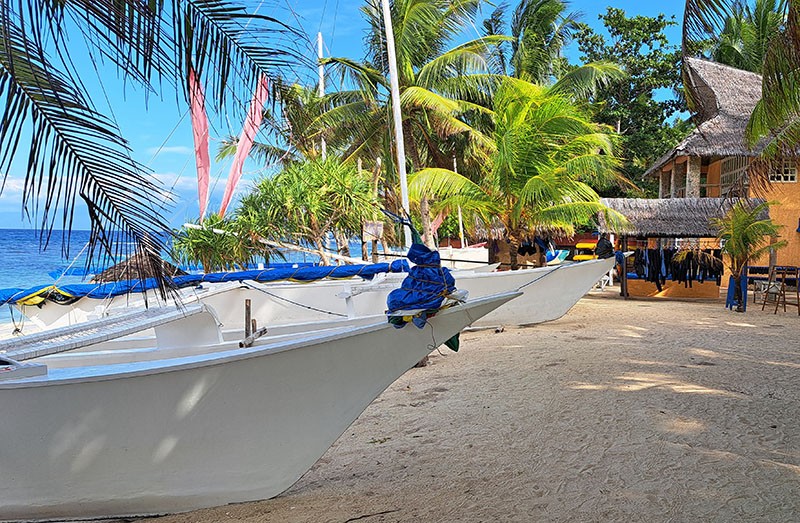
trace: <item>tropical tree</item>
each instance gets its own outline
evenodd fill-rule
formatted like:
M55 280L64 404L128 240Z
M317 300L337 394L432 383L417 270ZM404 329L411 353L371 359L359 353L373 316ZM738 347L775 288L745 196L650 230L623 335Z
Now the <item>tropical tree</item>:
M682 94L680 67L681 53L679 48L670 44L665 31L677 23L661 14L655 17L629 16L622 9L609 7L599 18L606 30L606 35L583 23L575 37L584 61L610 61L619 65L626 75L600 88L593 100L597 102L595 117L598 121L614 127L620 136L619 156L624 159L621 169L626 178L637 185L630 192L637 193L643 192L656 193L658 188L641 177L649 165L683 138L690 129L677 117L687 109ZM617 195L623 187L604 187L599 189L606 195Z
M568 44L579 27L578 23L579 15L575 12L566 12L568 5L564 0L521 0L514 10L510 21L511 39L510 43L511 49L509 54L503 45L495 53L501 73L542 84L548 84L567 73L570 69L566 59L562 54L563 48ZM507 6L504 4L497 7L483 25L485 34L505 34L504 22Z
M796 88L800 81L800 2L790 1L780 5L785 10L786 22L781 31L769 38L762 66L762 98L756 106L748 123L746 134L748 143L752 146L758 144L762 148L761 159L753 164L749 173L763 180L767 179L766 174L775 162L781 162L785 157L797 157L800 140L800 91ZM726 21L733 13L735 4L721 0L686 0L682 47L685 55L692 55L709 36L720 32ZM687 100L691 109L696 105L688 92Z
M342 91L330 93L326 96L319 96L318 89L304 86L296 83L290 85L279 78L275 83L276 96L271 108L265 109L260 130L267 140L254 142L249 157L264 164L279 164L285 166L292 162L322 158L322 140L329 140L330 128L320 124L319 118L329 108L359 100L361 95L356 91ZM231 136L221 141L217 155L217 161L232 156L236 153L238 137Z
M361 231L362 222L373 216L375 204L368 174L358 172L350 162L344 162L329 156L326 160L314 159L292 164L273 177L260 180L253 191L243 197L237 212L237 217L247 217L248 221L264 230L272 231L271 238L277 237L294 242L308 242L315 246L324 263L328 264L329 258L325 245L327 233L332 233L342 253L346 255L347 238Z
M24 164L25 170L23 213L42 228L45 247L55 226L70 231L78 200L87 204L91 229L89 248L91 255L104 253L116 258L137 250L147 255L155 272L161 267L157 234L169 229L161 215L163 191L147 168L133 159L133 153L114 119L98 111L72 57L78 55L88 56L94 65L104 62L113 64L126 84L134 84L149 96L174 88L188 94L188 71L191 66L204 81L220 109L230 94L249 92L262 75L273 76L281 66L299 61L290 42L278 38L292 30L272 17L255 14L241 2L210 0L176 0L172 2L140 0L85 0L50 2L31 0L10 0L0 3L0 106L3 114L0 129L0 170L4 178ZM66 253L68 241L62 242Z
M731 13L726 17L721 32L712 38L711 56L714 61L752 72L761 73L768 47L771 40L780 33L785 23L787 0L756 0L753 6L748 3L736 4L731 5Z
M500 35L483 36L449 48L450 44L474 18L481 0L395 0L390 7L394 32L405 146L408 158L414 171L427 166L452 166L453 141L461 140L471 151L470 162L476 169L486 158L482 153L487 138L469 124L469 116L482 111L491 104L491 93L499 78L489 73L488 56L495 45L510 38ZM357 85L362 95L360 100L334 108L321 119L323 123L338 130L331 142L345 151L345 157L393 158L388 91L390 85L383 18L379 2L370 2L362 8L368 22L367 55L362 63L340 57L325 60ZM427 195L421 193L419 201L424 235L430 241L432 234ZM391 174L397 171L392 162L387 162Z
M516 252L524 238L554 232L574 234L576 224L587 223L599 212L606 212L611 220L619 222L621 217L610 212L599 201L599 195L586 183L614 178L618 161L613 154L614 146L610 129L592 122L588 109L557 90L512 78L506 78L495 94L493 115L495 123L492 139L491 160L483 177L476 181L448 169L434 168L424 169L414 175L410 185L412 193L428 192L438 198L437 206L454 208L459 205L470 218L475 218L491 229L497 221L501 224L510 243L512 269L518 268Z
M741 285L741 279L748 264L752 261L757 259L771 250L780 248L786 245L786 241L773 242L772 239L778 235L782 226L775 224L768 216L769 202L753 205L746 200L740 200L735 203L723 219L713 219L711 224L719 230L718 236L722 243L722 251L734 281L735 288L734 297L737 307L737 311L742 311L743 299Z
M221 217L217 214L211 214L204 219L202 223L196 223L183 227L175 233L171 249L171 257L183 264L200 264L205 272L223 271L244 269L260 258L268 260L271 256L280 256L279 252L262 242L262 237L267 237L269 233L259 230L258 225L248 221L246 216L233 219Z

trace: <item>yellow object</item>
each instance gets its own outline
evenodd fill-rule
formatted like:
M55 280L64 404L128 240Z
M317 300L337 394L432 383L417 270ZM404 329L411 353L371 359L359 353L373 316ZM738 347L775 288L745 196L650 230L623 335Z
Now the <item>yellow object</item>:
M15 303L21 305L26 305L31 306L38 305L46 299L46 295L51 292L56 292L69 298L75 297L70 294L54 286L47 286L35 292L16 300Z
M575 244L576 254L571 258L575 261L584 261L588 260L597 259L597 257L594 253L596 246L596 242L580 242Z

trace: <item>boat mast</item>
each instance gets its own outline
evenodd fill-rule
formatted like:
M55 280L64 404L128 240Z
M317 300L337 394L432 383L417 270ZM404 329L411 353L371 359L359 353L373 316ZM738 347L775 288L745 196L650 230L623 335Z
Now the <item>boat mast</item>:
M318 70L319 79L318 92L319 99L321 99L325 96L324 71L324 67L321 61L323 57L323 40L322 33L318 32L317 42ZM324 161L327 155L325 138L321 136L321 156Z
M396 144L397 167L400 183L402 205L406 215L410 217L410 213L404 145L398 76L393 32L389 0L381 0L383 11L383 15L387 48L392 106ZM408 226L404 226L405 240L405 248L411 247L411 233Z

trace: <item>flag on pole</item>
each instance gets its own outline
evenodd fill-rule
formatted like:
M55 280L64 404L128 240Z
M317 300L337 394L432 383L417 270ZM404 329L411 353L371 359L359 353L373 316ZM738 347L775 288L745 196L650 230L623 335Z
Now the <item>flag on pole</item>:
M220 210L220 215L223 216L233 196L236 186L241 178L243 165L252 147L257 132L261 123L263 116L263 107L268 97L268 81L266 76L262 76L257 87L250 105L249 109L238 144L227 182Z
M189 86L190 110L193 133L198 185L198 196L200 216L201 221L204 217L208 201L208 193L210 170L209 147L209 130L204 101L204 92L194 69L190 67L189 72Z

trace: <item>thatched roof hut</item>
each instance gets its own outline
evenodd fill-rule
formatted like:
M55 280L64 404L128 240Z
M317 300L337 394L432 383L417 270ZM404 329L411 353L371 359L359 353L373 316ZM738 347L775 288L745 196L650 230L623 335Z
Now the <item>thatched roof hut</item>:
M93 283L102 283L144 278L158 277L160 268L161 274L165 274L170 277L178 276L188 274L175 265L160 259L154 260L141 253L137 253L124 261L115 265L96 275L92 280Z
M713 62L695 58L687 58L685 62L687 83L686 87L694 101L695 119L698 123L698 127L673 149L654 163L645 175L657 173L665 164L680 156L716 157L731 156L755 156L760 150L759 145L750 150L745 143L744 133L751 114L762 94L762 79L760 75Z
M691 198L657 199L603 198L600 202L623 215L629 220L629 226L624 230L613 230L606 222L603 215L599 215L599 231L637 237L663 238L667 237L696 238L715 238L719 231L711 225L712 218L723 218L737 200L726 198ZM764 202L760 199L748 199L753 206Z

